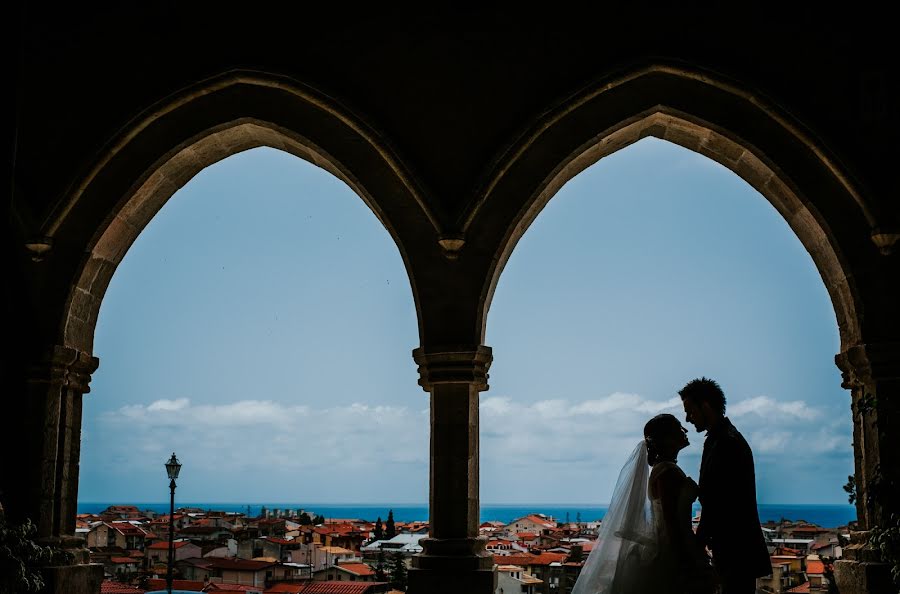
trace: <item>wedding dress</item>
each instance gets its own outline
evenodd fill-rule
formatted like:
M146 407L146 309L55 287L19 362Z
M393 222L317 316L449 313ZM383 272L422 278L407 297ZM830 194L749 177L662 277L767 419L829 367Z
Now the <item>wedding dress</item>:
M584 565L571 594L682 594L695 590L690 584L707 583L711 571L707 557L692 541L694 536L691 527L691 506L697 495L697 485L673 462L660 462L652 468L654 480L663 473L670 473L668 478L677 485L676 516L678 520L676 534L670 534L663 521L662 498L650 498L648 492L651 470L648 464L646 443L642 440L637 446L620 472L607 512L603 518L596 543Z

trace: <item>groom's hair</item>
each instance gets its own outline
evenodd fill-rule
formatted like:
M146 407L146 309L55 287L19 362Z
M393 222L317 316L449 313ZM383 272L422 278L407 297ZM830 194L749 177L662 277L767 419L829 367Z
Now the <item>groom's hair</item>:
M726 399L722 390L718 383L710 378L702 377L690 381L678 392L683 400L689 399L699 404L707 402L713 410L717 411L724 415L726 407Z

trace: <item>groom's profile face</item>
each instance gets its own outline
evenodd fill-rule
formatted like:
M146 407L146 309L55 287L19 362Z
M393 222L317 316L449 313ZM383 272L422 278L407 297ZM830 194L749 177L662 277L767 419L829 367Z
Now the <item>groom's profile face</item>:
M701 432L708 429L708 423L704 408L698 405L693 399L687 398L683 398L682 400L687 422L695 426L696 432Z

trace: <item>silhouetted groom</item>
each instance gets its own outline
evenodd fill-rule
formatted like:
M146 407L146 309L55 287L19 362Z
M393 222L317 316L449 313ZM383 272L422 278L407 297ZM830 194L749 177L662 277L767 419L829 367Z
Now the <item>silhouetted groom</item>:
M716 381L702 377L691 381L679 391L686 415L686 421L694 425L698 432L707 431L702 458L699 481L699 500L702 506L700 523L697 529L697 541L711 550L715 568L722 582L722 594L753 594L755 590L755 579L772 573L771 563L759 520L756 497L754 464L751 450L745 439L725 415L725 395Z

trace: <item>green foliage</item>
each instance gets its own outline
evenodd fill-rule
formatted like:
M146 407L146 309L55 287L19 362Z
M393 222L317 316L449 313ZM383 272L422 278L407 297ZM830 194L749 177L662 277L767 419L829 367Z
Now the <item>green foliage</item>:
M875 410L878 405L878 400L873 394L864 394L856 404L856 412L861 416L863 416L869 412Z
M872 529L869 538L869 544L877 549L880 553L882 560L891 566L891 574L895 585L900 589L900 515L896 514L892 514L885 527L876 527Z
M872 527L868 541L869 545L878 550L882 561L890 566L892 579L900 592L900 513L897 509L897 505L900 500L900 482L894 473L885 476L880 465L876 465L871 478L867 486L866 504L873 507L880 504L885 514L889 514L888 520L881 525Z
M389 510L388 518L387 518L385 530L385 538L390 539L396 536L396 530L395 523L392 510Z
M380 516L379 516L376 521L374 529L374 538L376 541L384 539L384 530Z
M312 519L308 513L304 511L299 517L299 523L302 525L307 526L312 524Z
M843 490L848 493L848 502L853 505L857 499L856 486L854 475L848 475L848 482L843 486Z
M389 580L386 571L386 559L383 550L379 549L379 551L376 562L375 567L375 581L380 582L388 582Z
M407 588L408 578L408 574L407 569L403 555L398 553L392 555L390 562L390 584L392 588L405 592Z
M19 526L8 526L5 516L0 512L0 594L15 594L40 591L45 584L39 568L50 566L68 564L74 561L71 553L35 543L32 539L36 532L36 528L29 519Z
M313 524L316 525L321 525L325 523L325 518L322 514L317 514L313 520Z

